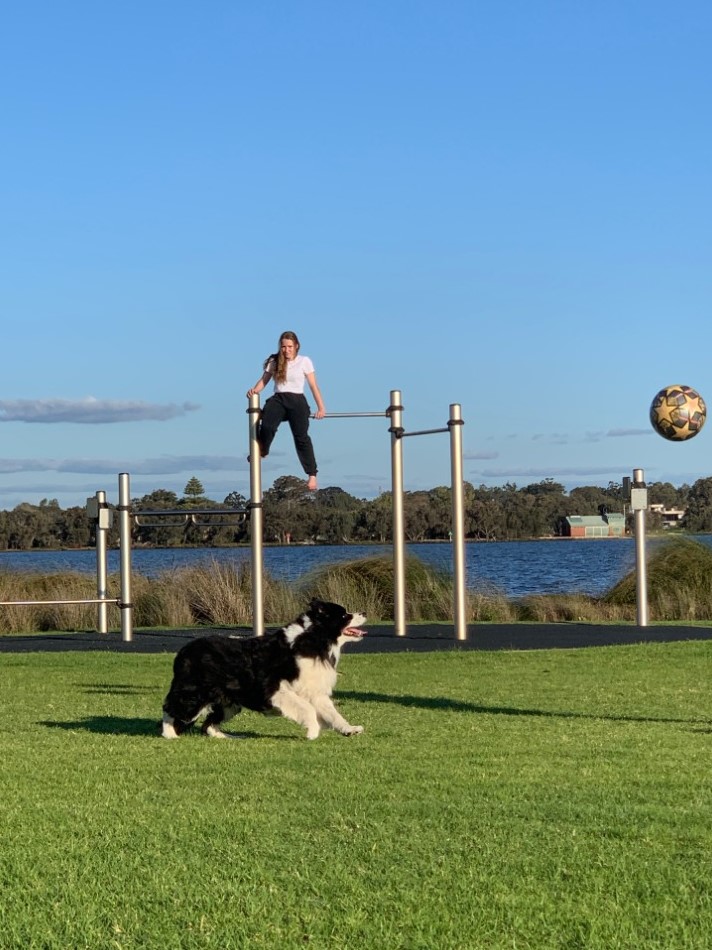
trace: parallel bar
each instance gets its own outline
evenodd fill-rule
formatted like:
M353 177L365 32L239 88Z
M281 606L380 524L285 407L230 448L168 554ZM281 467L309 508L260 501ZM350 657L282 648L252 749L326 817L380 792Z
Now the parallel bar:
M403 408L401 404L401 392L393 389L390 393L391 403L389 409L390 420L392 473L393 543L394 609L395 635L406 636L405 605L405 553L403 467L403 449L401 437Z

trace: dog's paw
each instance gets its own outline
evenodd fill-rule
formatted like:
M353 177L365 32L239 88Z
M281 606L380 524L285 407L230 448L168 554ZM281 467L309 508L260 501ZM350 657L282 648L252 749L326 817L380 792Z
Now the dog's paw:
M318 738L320 734L320 729L309 729L306 736L307 740L314 740Z
M205 728L204 733L207 737L212 738L228 740L238 739L240 737L234 734L229 734L224 732L214 725L210 725Z
M159 724L160 733L164 739L175 739L179 738L179 734L176 730L172 723L164 721Z
M342 731L342 735L348 736L360 734L364 731L364 726L349 726Z

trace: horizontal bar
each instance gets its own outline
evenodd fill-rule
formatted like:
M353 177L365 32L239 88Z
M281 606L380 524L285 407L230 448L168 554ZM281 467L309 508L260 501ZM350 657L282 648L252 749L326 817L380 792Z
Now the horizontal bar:
M208 527L225 526L234 527L248 518L248 509L209 509L205 510L195 509L191 511L160 510L156 511L139 511L131 513L136 527L159 527L164 528L183 527L191 523L197 526ZM178 521L144 521L144 517L164 516L182 519ZM211 519L217 517L225 518L231 516L239 516L239 522L222 520L217 521ZM196 516L200 516L211 520L199 521Z
M224 509L212 508L203 509L195 508L185 508L181 509L163 509L153 510L141 509L131 512L132 516L150 516L154 517L170 515L188 517L195 515L218 515L222 516L235 515L243 515L247 513L247 508L222 508Z
M388 417L388 411L382 411L380 412L356 412L334 413L327 413L320 418L341 418L364 417ZM315 414L311 414L310 418L317 418Z
M0 601L0 606L28 606L51 605L93 604L119 604L118 598L94 598L92 599L74 599L52 600L35 600L13 601Z
M215 527L220 526L235 527L237 522L227 521L217 521L211 520L205 521L197 520L195 516L191 514L190 522L197 527ZM241 522L247 519L247 512L241 514ZM159 526L159 523L155 523L155 526Z
M404 438L404 437L415 436L438 433L445 433L450 431L448 427L442 428L416 431L412 432L402 432L399 437Z
M135 526L143 528L149 527L172 528L183 528L191 521L187 516L181 521L155 522L157 521L149 522L145 522L139 519L138 515L134 515L134 520Z

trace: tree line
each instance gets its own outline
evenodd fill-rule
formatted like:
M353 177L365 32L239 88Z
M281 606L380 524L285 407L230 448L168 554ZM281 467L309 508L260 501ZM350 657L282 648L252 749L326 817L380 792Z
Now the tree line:
M564 486L550 478L521 487L511 483L496 487L464 485L465 534L468 539L486 541L528 539L561 535L563 520L570 515L596 515L602 510L625 513L632 533L632 521L621 483L609 482L605 488L594 486L578 487L567 492ZM290 476L279 477L263 496L264 535L266 543L389 543L392 539L392 493L386 492L371 500L360 499L334 486L310 493L303 480ZM133 511L180 510L181 516L133 524L133 543L150 546L225 546L249 541L249 521L219 513L248 507L247 499L237 491L218 501L206 497L199 479L192 477L181 496L164 488L132 500ZM43 499L38 505L23 503L11 510L0 510L0 550L15 550L75 548L94 546L94 523L84 507L61 508L56 500ZM404 493L404 519L406 539L411 542L449 540L451 529L451 488L440 487ZM679 527L689 533L712 532L712 478L705 478L679 488L666 481L648 484L648 502L687 511ZM648 530L655 531L662 527L660 516L648 511ZM193 508L216 508L216 516L189 516ZM109 536L110 545L118 544L118 521L115 517Z

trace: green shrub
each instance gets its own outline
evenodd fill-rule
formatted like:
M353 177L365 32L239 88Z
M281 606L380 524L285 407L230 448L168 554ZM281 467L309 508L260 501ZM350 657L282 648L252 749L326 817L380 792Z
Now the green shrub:
M712 619L712 548L691 539L677 538L657 546L647 561L647 588L650 619L660 621L698 621ZM606 605L635 607L637 594L636 572L632 571L610 590L602 600Z

